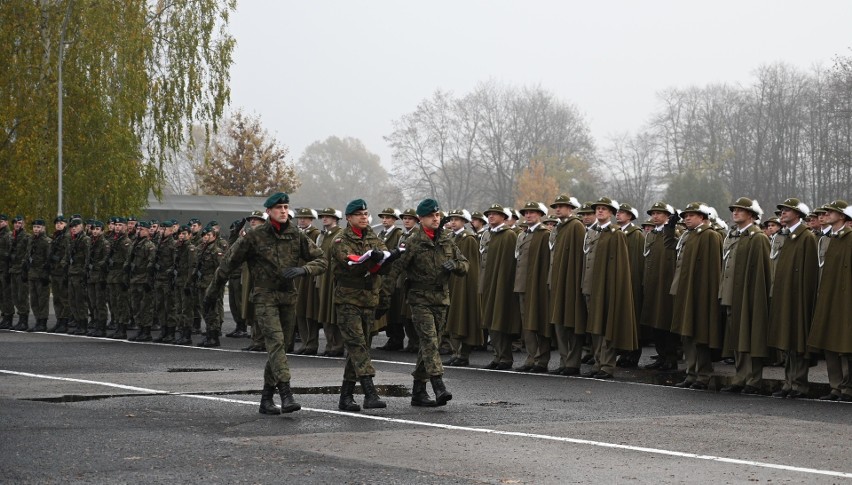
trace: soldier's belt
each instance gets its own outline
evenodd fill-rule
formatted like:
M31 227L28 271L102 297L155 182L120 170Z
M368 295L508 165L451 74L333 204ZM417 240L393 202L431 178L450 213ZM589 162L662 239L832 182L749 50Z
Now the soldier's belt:
M420 282L412 281L408 281L408 288L413 290L436 291L441 292L449 290L447 286L442 284L432 284Z
M282 281L278 282L272 281L255 281L252 286L255 288L260 288L284 292L296 291L292 281L292 280L289 281Z
M357 289L372 290L374 287L373 278L362 278L357 280L351 280L337 279L336 284L344 288Z

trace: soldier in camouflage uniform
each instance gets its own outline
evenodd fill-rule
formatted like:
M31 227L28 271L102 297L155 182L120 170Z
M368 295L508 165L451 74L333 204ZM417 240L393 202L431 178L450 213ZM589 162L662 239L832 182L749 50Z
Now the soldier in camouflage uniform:
M173 236L175 229L174 220L163 221L163 234L157 247L155 259L155 274L154 283L155 305L154 312L158 315L157 319L161 325L161 333L153 342L173 343L175 338L175 299L173 283L173 270L175 255L175 240Z
M350 202L344 210L348 226L334 239L331 257L336 285L334 295L337 324L340 329L349 356L346 360L339 404L339 410L360 411L360 407L354 400L353 396L356 380L360 380L364 395L364 408L385 408L387 403L380 400L373 383L375 372L370 356L371 331L375 319L386 310L386 301L378 311L380 303L381 278L378 274L382 263L390 254L384 244L375 234L370 226L366 202L360 198Z
M127 236L127 219L123 217L117 217L114 225L113 234L109 241L106 264L106 280L110 302L109 306L115 326L115 331L109 335L111 339L127 339L126 329L130 320L131 310L129 299L129 279L124 267L132 251L133 243Z
M49 310L49 276L44 267L49 258L51 239L45 234L45 220L37 219L32 222L33 233L27 258L28 271L27 276L29 287L30 304L35 318L35 326L27 331L43 332L47 330L47 321Z
M75 330L69 333L75 335L86 335L88 322L88 304L86 278L86 267L90 242L89 237L85 235L82 219L72 219L69 224L71 234L65 257L65 265L67 269L70 312L76 324Z
M319 330L320 326L316 319L318 302L318 294L314 278L309 276L303 276L296 281L298 294L296 312L298 331L302 341L302 346L294 352L300 355L317 355L319 340ZM316 244L320 231L312 223L317 217L317 211L307 208L297 209L295 219L300 230Z
M252 279L246 263L241 266L241 299L243 303L243 312L246 323L246 325L251 327L251 335L252 343L241 350L266 352L266 349L262 332L256 323L254 305L251 301L250 296L250 291L252 287ZM266 221L264 212L259 211L252 211L246 219L246 223L241 232L241 237L245 236L246 233L261 225Z
M411 404L415 406L442 406L452 399L452 395L446 388L442 380L443 368L438 348L440 336L444 330L449 303L448 280L453 275L465 275L470 264L443 229L438 203L432 199L425 199L419 203L416 212L420 221L420 230L414 232L405 242L404 251L392 269L392 274L404 271L407 276L407 301L411 308L412 320L420 341L417 363L413 373L414 381ZM432 401L426 390L426 380L431 382L436 399Z
M97 337L102 337L106 336L107 312L107 261L109 253L109 246L103 231L103 222L95 220L92 225L87 267L88 294L92 317L92 328L86 335Z
M67 326L70 315L70 308L68 300L67 271L64 258L67 251L70 238L64 216L60 215L54 219L54 226L55 230L52 237L49 259L45 267L50 277L50 289L53 296L53 304L56 323L49 331L62 333L67 332Z
M124 266L128 279L130 291L131 313L135 318L140 328L137 335L128 339L132 341L152 341L151 330L153 322L153 309L152 295L154 283L156 256L156 246L150 239L151 224L146 221L138 221L136 227L137 231L135 240Z
M255 306L256 323L262 329L269 357L264 372L264 384L259 411L263 414L276 414L296 411L302 408L293 398L290 386L290 373L286 355L287 340L295 323L294 306L297 298L293 278L308 274L313 276L325 272L327 265L320 249L291 223L288 217L289 195L279 192L269 197L264 203L270 220L250 231L237 241L229 256L216 272L216 276L205 293L204 306L211 309L215 304L231 271L246 262L252 279L251 299ZM283 407L276 407L273 397L277 387ZM300 259L308 262L303 266L297 266Z
M197 258L195 276L195 284L199 294L204 294L205 289L209 287L224 256L224 251L218 241L218 234L209 226L202 229L202 242L197 251ZM206 328L205 338L197 345L201 347L217 347L221 345L219 339L224 313L223 304L224 288L220 288L216 297L215 304L209 307L203 305L202 312Z
M195 306L193 309L193 315L192 326L194 334L201 334L201 302L203 298L203 293L199 293L197 288L193 285L192 287L193 295L192 295ZM201 234L202 226L200 220L196 218L192 218L189 220L189 224L191 231L191 235L190 240L191 244L197 248L203 243Z
M9 259L11 244L10 231L8 227L8 216L5 214L0 214L0 313L2 313L2 321L0 321L0 329L11 329L12 327L14 312L14 306L11 293L11 285L9 269Z
M388 311L385 315L385 332L388 338L386 344L376 349L392 351L404 349L405 331L403 319L402 291L395 291L395 282L389 278L382 278L382 293L390 295ZM396 249L402 234L402 229L395 225L402 213L396 208L387 208L378 214L382 220L382 229L378 234L379 239L390 249Z
M18 323L12 328L16 330L24 331L28 329L28 318L30 310L30 306L26 276L25 265L31 236L24 230L24 217L19 215L14 218L14 228L11 235L10 262L10 268L12 296L13 302L19 318Z
M191 235L189 226L181 226L178 235L178 240L175 246L175 256L172 270L173 278L175 326L181 330L181 336L173 342L178 345L191 345L193 311L196 305L193 297L195 293L194 284L194 271L197 263L196 258L197 248L190 242Z
M229 306L231 313L236 325L235 330L227 334L226 337L235 338L244 338L249 337L247 331L247 323L244 316L245 312L243 306L242 296L243 292L242 283L243 267L236 268L229 276L228 285ZM245 217L234 221L231 225L228 243L231 247L240 236L247 222Z
M343 357L343 342L341 333L336 321L336 317L334 305L334 272L329 270L315 278L318 291L319 306L318 311L318 321L322 324L326 340L326 346L322 355L330 357ZM326 208L319 212L324 227L316 241L331 267L331 249L334 241L342 230L338 224L342 216L341 212L333 208Z
M406 275L402 272L394 283L394 289L397 293L391 297L391 302L398 298L401 309L401 316L405 333L408 339L408 344L403 350L410 353L419 353L419 338L412 322L411 308L406 299L407 290L406 287ZM415 232L419 230L418 219L414 208L408 208L401 212L401 219L403 223L402 233L398 241L397 246L404 245L407 239Z

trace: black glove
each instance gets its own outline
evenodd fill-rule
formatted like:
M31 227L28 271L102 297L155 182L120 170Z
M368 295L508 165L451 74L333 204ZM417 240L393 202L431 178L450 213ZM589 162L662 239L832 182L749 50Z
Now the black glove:
M458 267L457 262L456 264L455 260L450 259L441 264L443 265L442 266L446 271L451 272Z
M672 228L676 227L677 223L680 219L679 215L677 214L671 214L669 218L667 223L666 226Z
M307 274L307 271L302 267L291 267L285 268L282 272L282 276L286 279L290 279Z
M388 308L384 308L380 307L376 308L374 318L377 320L381 318L383 316L388 312Z
M375 262L381 262L384 257L384 255L382 251L375 249L374 248L371 252L370 257L369 259Z

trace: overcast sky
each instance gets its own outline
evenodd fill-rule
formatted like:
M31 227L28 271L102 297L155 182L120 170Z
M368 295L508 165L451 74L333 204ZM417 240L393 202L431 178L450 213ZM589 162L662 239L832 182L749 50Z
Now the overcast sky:
M332 135L357 137L390 168L392 152L382 138L392 131L392 121L414 110L418 103L439 88L463 95L490 78L511 85L540 85L575 105L586 118L600 148L611 135L639 130L656 106L656 92L671 87L701 86L712 83L749 84L758 65L782 61L806 70L815 64L830 65L835 54L852 55L852 1L634 1L308 1L240 0L230 28L238 43L232 72L232 107L261 115L263 125L288 147L295 161L309 144Z

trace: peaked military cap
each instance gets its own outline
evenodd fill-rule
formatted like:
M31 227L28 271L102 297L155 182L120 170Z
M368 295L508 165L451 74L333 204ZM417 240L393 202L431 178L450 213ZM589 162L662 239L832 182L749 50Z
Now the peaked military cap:
M322 217L323 216L335 217L336 219L340 220L342 217L342 213L338 210L329 207L318 211L318 215Z
M463 219L467 222L471 222L472 218L470 212L465 209L453 209L448 214L449 217L458 217Z
M362 199L357 199L350 201L347 205L345 209L345 215L349 216L355 212L361 210L367 210L367 206L366 202Z
M512 216L511 208L505 208L499 204L492 204L489 208L482 212L487 217L490 213L494 213L501 214L507 219Z
M618 210L621 211L627 212L631 214L633 220L637 220L639 215L638 210L626 203L621 203L619 206Z
M520 211L521 216L528 211L535 211L540 212L543 216L547 216L547 207L543 203L530 201L526 203Z
M514 218L520 220L521 216L519 212L515 209L510 207L506 207L506 208L510 213L510 218Z
M570 197L565 194L561 194L555 198L554 202L550 206L551 208L555 208L559 205L568 205L576 209L580 207L581 205L578 200L574 197Z
M401 213L398 209L392 208L387 208L383 210L377 215L382 216L392 217L398 219L399 219Z
M654 203L646 212L646 214L651 215L651 212L656 211L665 212L669 214L669 215L673 215L677 212L671 205L661 201Z
M585 202L582 206L575 211L576 214L581 215L590 214L594 213L594 211L592 207L592 202Z
M655 224L649 219L645 221L640 224L644 227L656 227L656 224Z
M825 205L814 208L812 211L813 214L817 215L826 213L826 205Z
M416 212L418 216L424 216L432 214L441 210L436 200L429 198L423 200L419 203L417 207Z
M473 219L477 219L482 221L487 224L487 217L483 213L479 211L476 211L471 214L471 220Z
M785 208L793 210L799 213L802 217L806 217L810 212L810 210L808 206L800 201L798 198L788 198L782 203L777 205L778 210L782 210Z
M414 208L408 208L401 212L401 213L400 217L403 218L408 217L417 218L417 214Z
M281 204L289 204L289 197L287 193L282 192L278 192L269 196L264 203L264 208L270 208L276 205Z
M702 214L708 218L709 218L712 212L709 206L702 202L693 202L688 204L680 213L680 217L684 217L687 213L697 213Z
M598 206L604 206L610 208L614 215L619 209L619 204L617 201L607 197L601 197L596 201L591 203L591 209L594 210Z
M764 227L766 227L770 224L773 223L779 226L781 226L781 224L778 218L776 217L771 217L766 220L763 224L760 224Z
M45 220L43 219L34 219L32 222L32 226L44 226L45 224Z
M852 218L852 210L850 210L847 202L843 200L835 200L825 205L824 207L826 211L832 211L837 212L844 216L847 220Z
M542 223L549 224L554 224L554 225L559 223L559 219L553 216L547 216L542 219Z
M318 215L316 211L312 209L308 208L301 208L296 211L295 216L297 218L307 218L316 219Z
M752 212L758 219L762 217L763 211L757 201L746 197L740 197L733 203L729 206L729 210L733 211L736 208L740 208Z

